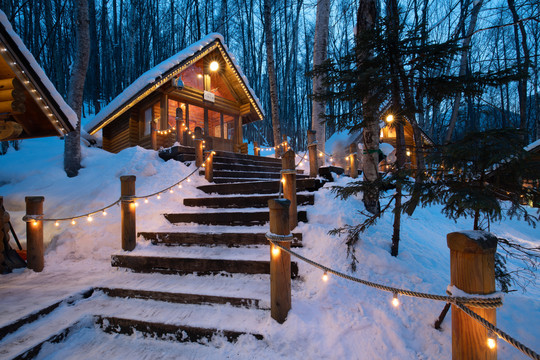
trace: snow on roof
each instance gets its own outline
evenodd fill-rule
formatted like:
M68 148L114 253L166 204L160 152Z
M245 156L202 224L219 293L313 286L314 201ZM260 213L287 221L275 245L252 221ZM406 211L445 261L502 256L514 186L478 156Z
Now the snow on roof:
M142 91L158 81L167 80L167 77L172 77L172 74L165 74L170 70L198 52L202 50L206 46L217 40L218 40L228 54L230 59L236 70L244 82L252 98L253 98L262 114L265 115L259 100L250 86L246 76L245 76L233 55L229 53L228 49L224 42L223 36L218 33L211 33L157 65L144 73L115 98L86 124L84 128L88 133L92 134L101 128L106 120L117 111L121 109L122 105L134 98Z
M34 71L37 78L32 80L39 80L45 89L49 94L52 101L51 105L56 106L56 110L65 118L73 128L69 130L75 129L78 119L78 117L72 108L64 100L36 60L32 54L24 44L22 40L13 29L13 28L6 15L1 9L0 12L0 22L4 28L7 34L16 45L20 53L28 63L32 71Z
M523 149L526 151L531 151L539 147L540 147L540 139L537 140L528 145Z

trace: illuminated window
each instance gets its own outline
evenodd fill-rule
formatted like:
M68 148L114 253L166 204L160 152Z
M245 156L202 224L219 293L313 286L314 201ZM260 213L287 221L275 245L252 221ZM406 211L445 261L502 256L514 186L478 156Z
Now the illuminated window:
M155 128L156 130L160 130L160 120L159 122L160 114L160 106L159 102L157 102L151 107L147 108L144 112L144 128L143 135L146 136L151 134L151 124L153 120L154 122Z

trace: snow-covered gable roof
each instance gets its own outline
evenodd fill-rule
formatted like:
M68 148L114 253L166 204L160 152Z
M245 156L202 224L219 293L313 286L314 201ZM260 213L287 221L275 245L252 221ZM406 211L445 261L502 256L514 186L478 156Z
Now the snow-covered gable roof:
M536 152L540 151L540 139L538 139L525 147L524 150L528 152Z
M20 80L28 94L34 101L36 105L43 113L43 118L46 118L50 123L49 127L56 130L56 134L61 136L75 129L78 119L77 115L69 105L65 102L34 57L14 30L5 13L0 10L0 58L5 60L12 72ZM35 134L27 134L29 138L42 134L37 133ZM43 136L53 135L55 134L46 134ZM40 119L34 118L34 122Z
M144 94L152 91L169 81L180 72L182 71L185 64L203 51L208 46L216 42L227 55L232 67L245 87L246 93L252 104L261 118L265 115L259 100L250 86L246 77L243 73L234 56L230 54L221 34L215 33L211 33L200 40L162 62L153 68L143 74L122 92L105 107L91 120L86 124L85 129L90 135L95 133L144 98Z

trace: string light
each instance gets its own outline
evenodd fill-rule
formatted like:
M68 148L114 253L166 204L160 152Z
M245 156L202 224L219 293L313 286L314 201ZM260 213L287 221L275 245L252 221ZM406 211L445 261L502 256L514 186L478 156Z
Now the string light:
M392 304L394 307L398 307L400 304L400 302L398 298L398 294L396 293L393 294Z
M107 215L107 212L104 210L103 209L102 215L105 216Z
M90 222L94 221L93 220L93 217L90 215L87 216L87 221Z
M322 280L325 282L327 282L329 278L327 272L325 271L322 277Z
M191 182L191 179L189 178L188 177L187 182Z
M37 226L38 224L39 223L35 220L33 220L32 224L33 226Z
M149 202L148 198L145 198L144 200L144 204L145 202L146 204Z
M71 222L72 225L76 225L76 223L75 219L72 219Z
M55 221L55 226L58 227L60 226L58 225L60 225L58 221Z
M285 184L285 178L282 178L281 181L282 184Z
M172 187L169 191L171 194L175 192L173 190Z
M161 200L161 197L159 193L157 196L158 201L160 198Z
M178 184L178 188L182 189L180 188L182 188L182 184Z
M394 116L391 114L390 114L386 117L386 121L389 123L393 121L394 120Z
M280 255L280 249L275 245L273 245L272 251L272 255L275 256L275 257Z
M133 203L135 207L138 207L139 205L140 204L136 201Z
M495 337L492 331L489 331L488 334L487 340L487 344L488 348L492 350L495 349L497 344L496 341Z

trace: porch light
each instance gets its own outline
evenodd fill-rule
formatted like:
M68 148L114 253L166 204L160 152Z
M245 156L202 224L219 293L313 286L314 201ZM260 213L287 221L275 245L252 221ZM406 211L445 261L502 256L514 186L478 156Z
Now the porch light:
M406 151L406 155L409 156L411 156L411 154L410 150L407 149Z
M391 122L394 120L394 116L391 114L389 114L386 118L386 122L390 123Z
M212 61L209 66L210 70L214 72L218 70L219 68L219 63L216 61Z

